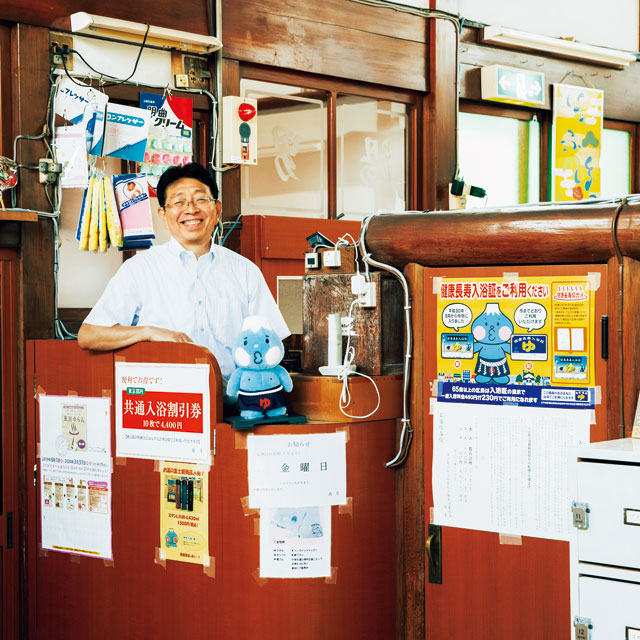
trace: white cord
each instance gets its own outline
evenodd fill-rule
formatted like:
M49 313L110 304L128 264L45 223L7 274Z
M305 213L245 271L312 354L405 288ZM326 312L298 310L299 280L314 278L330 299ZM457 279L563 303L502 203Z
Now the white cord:
M352 315L354 307L359 303L356 297L351 303L348 316L349 324L349 332L347 338L347 344L342 368L338 374L337 377L343 384L339 402L340 411L347 417L355 419L362 419L367 418L375 414L380 406L380 392L373 378L365 374L351 370L351 366L355 358L355 349L350 345L351 337L351 328L353 317ZM351 402L348 379L350 375L357 375L368 379L373 385L377 395L377 402L376 406L372 411L365 415L352 415L346 412L345 408L349 406Z

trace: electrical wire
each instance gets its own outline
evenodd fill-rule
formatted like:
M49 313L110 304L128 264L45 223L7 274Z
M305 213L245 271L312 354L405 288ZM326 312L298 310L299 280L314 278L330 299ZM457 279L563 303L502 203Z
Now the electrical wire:
M342 367L337 376L338 380L342 381L342 389L339 401L339 406L340 410L347 418L360 419L368 418L377 412L381 399L379 390L373 378L367 375L352 369L351 367L355 358L355 349L350 343L352 334L351 329L353 322L353 309L359 303L357 298L351 302L348 314L349 327L349 331L347 335L347 343L345 351L345 355ZM377 395L377 403L374 409L365 415L351 415L344 410L351 404L351 399L348 380L350 375L355 375L363 377L369 380L373 385Z
M233 230L237 225L240 220L243 214L241 213L240 213L235 220L232 225L222 239L220 243L220 246L224 246L225 243L228 237Z
M403 289L405 302L404 306L406 327L405 352L405 358L403 376L403 409L402 426L398 450L395 457L386 463L386 468L393 468L401 466L406 460L409 453L414 431L411 422L409 408L409 400L410 366L412 355L411 302L409 287L403 273L394 267L372 259L366 247L366 235L369 223L376 216L389 214L376 213L364 219L361 229L359 238L362 255L366 265L374 266L390 272L400 281Z
M108 74L102 73L93 68L83 56L80 52L74 49L68 49L66 53L72 53L78 55L80 58L91 71L99 75L101 78L106 77L117 80L117 82L105 83L101 83L101 87L112 87L127 83L136 73L141 56L146 44L147 39L150 27L150 25L146 23L146 30L135 61L134 67L130 75L125 79L121 80ZM69 79L77 85L84 86L80 83L75 81L68 71L66 64L66 56L64 52L61 56L65 73Z

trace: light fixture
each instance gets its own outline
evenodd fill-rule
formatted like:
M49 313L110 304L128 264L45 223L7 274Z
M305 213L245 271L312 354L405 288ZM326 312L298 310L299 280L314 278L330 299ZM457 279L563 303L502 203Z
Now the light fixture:
M146 24L89 14L85 12L78 12L70 15L71 31L75 33L100 36L109 39L140 44L143 40L148 28ZM222 44L218 38L154 26L149 26L146 43L151 46L187 51L202 54L208 54L221 48Z
M637 60L636 55L629 52L581 43L576 41L546 36L498 26L488 26L483 28L481 38L483 42L519 49L538 51L563 57L575 59L600 65L622 69L624 67Z

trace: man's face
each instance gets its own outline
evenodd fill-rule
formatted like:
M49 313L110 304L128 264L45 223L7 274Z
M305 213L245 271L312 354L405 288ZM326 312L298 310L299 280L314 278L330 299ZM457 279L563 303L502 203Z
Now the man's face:
M203 254L209 249L211 236L220 216L221 202L213 200L209 187L194 178L182 178L167 187L165 207L160 211L164 211L163 220L165 226L169 232L184 248L192 251L198 256ZM211 198L210 203L199 205L195 201L206 198ZM170 205L177 202L188 203L183 207Z

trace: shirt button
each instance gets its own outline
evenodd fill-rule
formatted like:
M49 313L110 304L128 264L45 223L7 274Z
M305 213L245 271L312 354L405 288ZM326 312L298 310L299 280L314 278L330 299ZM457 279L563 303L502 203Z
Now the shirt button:
M202 300L199 300L198 303L200 306L202 304Z

